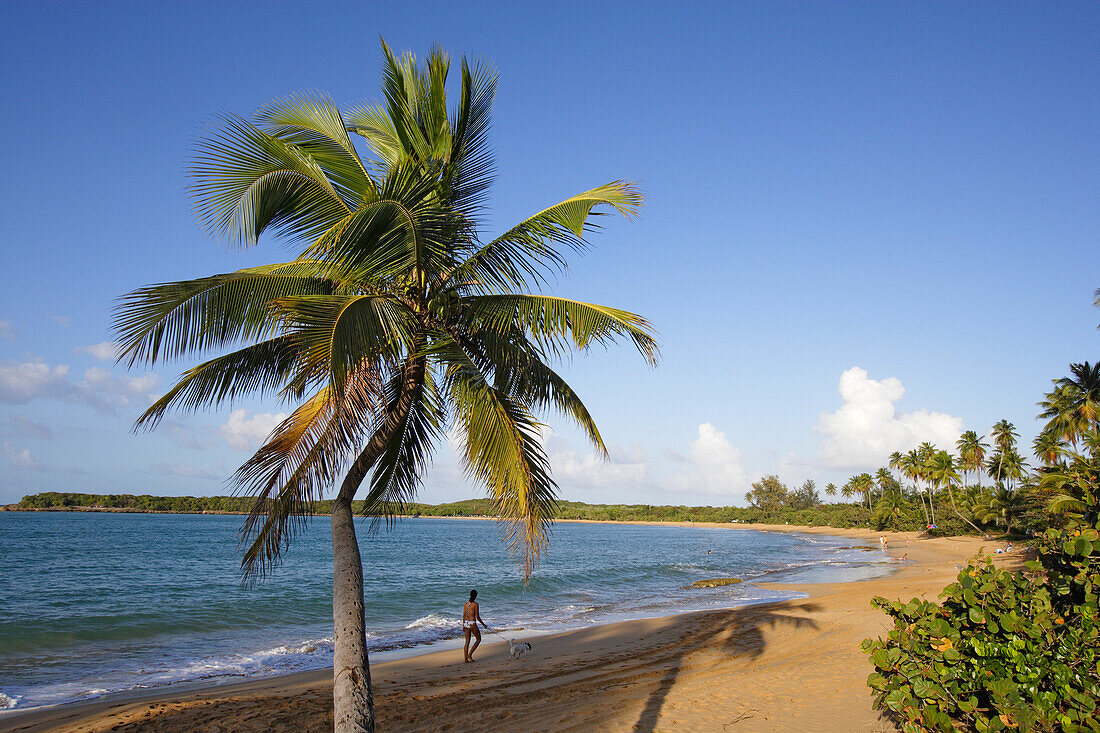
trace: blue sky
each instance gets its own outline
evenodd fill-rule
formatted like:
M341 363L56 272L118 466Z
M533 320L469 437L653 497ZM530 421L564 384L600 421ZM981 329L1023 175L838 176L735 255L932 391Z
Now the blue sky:
M648 199L640 220L610 221L554 292L641 312L660 329L664 361L653 371L625 348L579 358L564 368L612 444L612 462L598 462L570 428L551 417L547 443L565 499L705 504L739 503L750 481L773 471L791 485L811 476L821 484L881 465L883 455L927 439L945 445L963 428L984 432L998 418L1013 420L1028 443L1036 431L1035 403L1071 362L1097 359L1100 214L1100 7L1095 4L941 3L7 3L2 4L0 198L4 271L0 302L0 503L40 490L214 495L286 405L248 401L213 413L176 416L152 434L131 434L131 421L187 364L128 373L110 360L110 310L116 297L147 283L201 276L288 257L277 242L234 253L199 230L186 193L186 172L194 142L218 112L249 114L271 99L306 90L327 91L341 106L378 98L379 39L422 56L437 41L450 52L491 59L500 73L493 138L499 170L491 217L498 229L571 194L617 178L638 180ZM444 447L420 495L441 502L475 495Z

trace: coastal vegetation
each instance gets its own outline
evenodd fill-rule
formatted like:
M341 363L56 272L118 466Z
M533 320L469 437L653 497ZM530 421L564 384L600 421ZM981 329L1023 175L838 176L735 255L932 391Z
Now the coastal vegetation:
M399 513L419 489L422 470L447 431L457 439L467 475L487 488L495 515L506 523L505 539L529 576L547 541L556 492L535 415L553 409L577 424L599 451L606 453L602 438L581 399L552 368L564 355L621 341L631 342L650 365L659 359L654 332L644 317L622 310L538 293L564 267L567 253L585 249L595 214L635 215L643 199L634 185L617 180L551 205L491 239L483 231L494 166L488 139L496 76L490 68L461 61L457 104L448 104L449 58L437 48L420 64L411 53L397 57L383 43L382 103L343 111L320 93L274 101L249 120L229 115L198 145L191 189L200 218L212 234L239 248L255 245L266 231L298 254L293 261L138 289L123 298L115 320L122 361L142 366L233 349L192 368L142 415L137 425L152 429L170 409L197 410L252 394L297 406L232 478L255 501L242 529L244 579L253 581L273 569L323 491L339 484L331 509L334 568L334 726L337 731L374 731L375 722L364 628L363 569L353 522L353 500L366 480L365 514ZM363 139L370 155L362 155L350 135Z
M1036 555L1023 574L997 568L987 556L974 559L942 593L940 603L915 598L907 602L876 597L874 603L895 621L887 637L862 642L875 667L867 682L874 692L876 706L894 716L906 731L1100 731L1100 457L1100 381L1096 365L1072 364L1070 376L1054 381L1054 389L1040 404L1046 424L1034 444L1043 467L1034 475L1016 469L1022 462L1010 453L1013 430L1009 424L995 428L995 453L985 465L1000 481L996 493L1032 491L1042 502L1048 526L1036 543Z
M806 526L867 527L869 515L865 507L849 504L824 505L811 509L796 509L781 507L771 510L737 507L652 505L596 504L558 500L556 514L557 519L594 521L691 522L788 524ZM61 492L44 492L25 496L20 502L8 508L18 510L91 510L147 512L249 514L253 500L249 497L219 496L205 497L114 494L109 495ZM491 499L471 499L437 505L408 502L399 507L382 508L375 516L496 518L494 503ZM331 513L331 500L318 500L311 504L310 510L314 515ZM355 514L367 514L367 504L360 500L352 504Z

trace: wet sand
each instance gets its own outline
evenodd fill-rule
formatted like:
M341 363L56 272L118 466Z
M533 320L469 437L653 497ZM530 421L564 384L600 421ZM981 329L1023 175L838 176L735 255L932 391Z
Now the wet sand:
M552 635L530 637L534 649L518 661L508 658L506 645L487 636L474 664L463 664L461 649L440 651L372 666L378 724L380 731L623 731L893 731L896 727L873 710L865 681L872 668L858 646L863 638L885 634L889 618L869 606L873 596L934 599L981 546L990 553L999 543L977 538L919 539L915 533L886 533L893 557L909 556L892 575L867 581L833 584L763 584L808 594L807 598L770 604L608 624ZM162 733L265 731L329 731L332 724L331 670L198 689L167 691L143 697L111 698L0 717L0 730L30 732L152 731ZM689 526L841 535L876 547L880 534L865 530L741 524L685 523ZM1018 554L997 558L1018 563Z

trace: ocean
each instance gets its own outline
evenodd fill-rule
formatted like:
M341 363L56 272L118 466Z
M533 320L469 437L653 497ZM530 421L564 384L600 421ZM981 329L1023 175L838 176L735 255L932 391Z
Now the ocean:
M213 684L326 667L332 659L331 556L328 517L317 517L294 542L280 567L256 589L241 588L236 537L243 517L206 515L5 512L0 517L0 710L19 710L76 701L114 693L189 683ZM521 569L502 546L496 522L416 517L371 533L369 519L357 520L364 569L368 641L372 662L458 645L462 606L471 588L478 589L483 618L494 628L520 638L614 621L781 600L797 593L761 589L754 582L840 582L888 574L885 552L842 537L688 527L565 523L554 525L550 549L525 589ZM745 583L710 589L687 588L697 579L739 577Z

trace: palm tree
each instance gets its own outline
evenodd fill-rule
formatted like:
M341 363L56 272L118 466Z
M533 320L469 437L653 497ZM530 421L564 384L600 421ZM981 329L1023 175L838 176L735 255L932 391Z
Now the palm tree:
M446 90L450 59L437 49L420 66L410 53L397 59L384 44L383 104L341 113L327 97L314 95L273 102L249 120L227 115L218 130L199 144L192 189L200 216L210 230L239 246L255 245L265 230L282 236L298 253L294 261L139 289L125 296L115 316L119 342L131 366L233 347L237 349L192 368L137 421L152 429L170 408L201 409L250 393L273 395L298 406L232 478L256 499L242 529L244 578L254 581L272 570L321 495L343 477L332 505L334 653L334 726L337 731L374 731L373 701L366 647L362 566L352 515L352 500L369 475L364 513L390 518L416 494L424 468L446 430L460 435L466 473L487 487L513 553L522 559L526 579L545 547L557 500L535 413L552 407L577 423L600 452L605 445L585 405L550 365L568 352L628 338L652 365L659 358L653 331L644 318L621 310L528 292L564 266L568 250L585 248L594 208L633 215L643 199L632 185L613 182L550 206L486 242L480 228L493 173L487 138L496 77L491 70L462 61L458 104L448 109ZM364 137L373 158L361 157L348 132Z
M888 458L888 464L889 468L898 471L898 478L897 480L900 485L904 476L903 469L903 455L898 451L894 451Z
M1052 467L1060 463L1066 447L1061 434L1053 431L1043 429L1033 441L1033 451L1035 456L1044 466Z
M952 487L959 481L959 476L953 456L943 449L934 454L930 461L930 476L937 486L947 488L952 507L956 515L981 534L981 530L971 520L963 515L958 509Z
M852 486L855 492L866 498L869 511L872 507L871 502L874 486L875 486L873 477L868 473L861 473L852 478Z
M995 458L997 459L997 476L1003 476L1003 472L1001 462L1008 451L1014 450L1016 444L1016 440L1019 436L1015 431L1015 426L1004 418L993 425L991 432L993 443L997 450ZM993 470L988 471L992 476ZM999 478L998 481L1003 480Z
M919 476L926 486L930 516L932 525L936 525L934 506L934 501L933 482L931 478L931 462L937 451L934 445L929 442L922 442L917 449Z
M887 467L880 467L874 475L874 479L880 490L880 495L885 495L887 492L895 489L897 483Z
M928 511L919 489L919 481L921 470L921 459L917 452L914 448L901 457L899 462L900 470L906 478L913 482L912 488L922 508L926 524L931 524Z
M888 519L891 521L895 531L899 530L900 520L904 512L905 505L904 498L897 492L890 492L885 494L877 504L872 518L877 522L885 523Z
M825 494L830 497L835 497L837 494L837 488L835 484L836 483L828 482L825 488Z
M955 445L958 452L958 467L962 472L963 484L966 485L966 475L972 471L977 475L979 489L981 485L981 472L989 446L983 442L984 436L979 436L974 430L964 431Z
M844 485L841 489L841 494L845 499L849 499L856 492L852 485L852 480L850 479Z
M1054 432L1070 442L1075 448L1081 436L1100 424L1100 362L1091 365L1087 361L1082 364L1070 364L1071 376L1054 380L1054 390L1046 395L1045 399L1038 404L1044 409L1038 417L1048 419L1044 432Z
M981 510L978 520L986 523L995 522L1004 526L1006 534L1011 533L1012 520L1023 509L1026 502L1023 492L1013 492L1000 485L997 489L988 505Z

